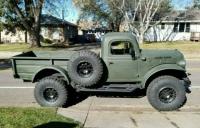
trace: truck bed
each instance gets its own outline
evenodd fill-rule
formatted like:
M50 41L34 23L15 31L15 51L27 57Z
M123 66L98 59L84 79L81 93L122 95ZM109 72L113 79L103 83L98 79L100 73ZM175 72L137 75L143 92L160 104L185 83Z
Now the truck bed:
M38 70L43 67L47 67L49 66L56 65L61 67L67 70L67 63L71 56L75 51L31 51L29 52L23 53L19 55L15 56L11 58L14 75L15 78L19 78L24 80L28 80L28 81L32 80L33 74Z
M59 66L67 70L67 63L71 57L71 55L78 51L83 50L90 50L98 54L100 54L100 45L96 45L98 44L90 46L89 44L88 46L86 45L69 48L64 50L54 51L32 51L23 53L15 56L11 58L14 75L15 78L19 78L24 80L28 80L28 81L32 80L33 74L35 74L36 71L43 67L46 67L54 65Z

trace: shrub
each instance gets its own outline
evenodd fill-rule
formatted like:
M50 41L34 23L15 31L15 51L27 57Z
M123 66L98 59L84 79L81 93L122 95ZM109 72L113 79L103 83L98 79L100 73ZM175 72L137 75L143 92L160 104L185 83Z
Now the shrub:
M46 37L43 41L43 43L50 44L54 43L53 42L53 41L47 38Z

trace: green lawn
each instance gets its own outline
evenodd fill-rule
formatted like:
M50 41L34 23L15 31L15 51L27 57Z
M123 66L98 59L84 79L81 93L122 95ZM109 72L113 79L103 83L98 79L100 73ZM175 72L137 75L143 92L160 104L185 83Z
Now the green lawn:
M141 48L150 49L177 49L184 53L199 53L200 51L200 42L181 41L178 41L174 42L162 42L156 43L158 42L152 43L146 43L141 45L140 44ZM19 43L15 44L0 44L0 51L22 51L39 50L52 50L63 49L62 47L58 47L50 46L45 45L44 47L40 48L30 48L30 45L22 43ZM72 47L74 46L69 46ZM65 49L67 48L66 46Z
M29 44L21 43L15 43L13 44L0 44L0 51L8 51L13 52L11 51L16 52L20 52L22 51L26 52L24 51L39 50L52 50L63 49L59 47L56 47L45 45L43 47L39 48L31 48Z
M200 42L196 42L184 41L178 41L174 42L167 42L151 43L146 43L141 45L140 44L141 48L148 49L177 49L183 53L185 57L185 58L190 59L199 59L200 57Z
M0 44L0 51L24 51L24 50L29 48L29 45L25 44L15 43L17 44Z
M178 41L174 42L168 42L152 43L146 43L141 45L142 48L151 49L177 49L185 53L199 53L200 51L200 42L196 42L184 41Z
M76 122L71 119L66 118L62 116L56 114L56 109L50 108L0 108L0 128L79 128L81 127L80 123Z

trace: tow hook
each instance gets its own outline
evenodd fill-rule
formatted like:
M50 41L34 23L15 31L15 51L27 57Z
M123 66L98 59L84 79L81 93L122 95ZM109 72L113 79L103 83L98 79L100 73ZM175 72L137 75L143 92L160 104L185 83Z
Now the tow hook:
M190 86L185 86L186 92L187 93L191 93L191 88L190 87L192 86L188 85Z
M183 79L183 83L185 87L187 93L191 93L191 88L190 90L191 85L190 87L191 83L191 82L188 77L184 78Z

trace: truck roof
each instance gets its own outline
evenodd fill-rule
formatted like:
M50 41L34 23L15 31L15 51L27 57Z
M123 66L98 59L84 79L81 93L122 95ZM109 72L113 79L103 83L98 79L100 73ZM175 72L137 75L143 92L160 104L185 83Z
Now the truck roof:
M127 38L127 36L132 37L134 36L135 37L132 33L131 35L131 32L110 32L104 35L106 36L104 36L105 38L110 37L122 37L126 36Z
M113 32L105 34L105 35L103 40L107 42L108 42L113 39L126 39L135 40L136 38L134 35L129 32Z

